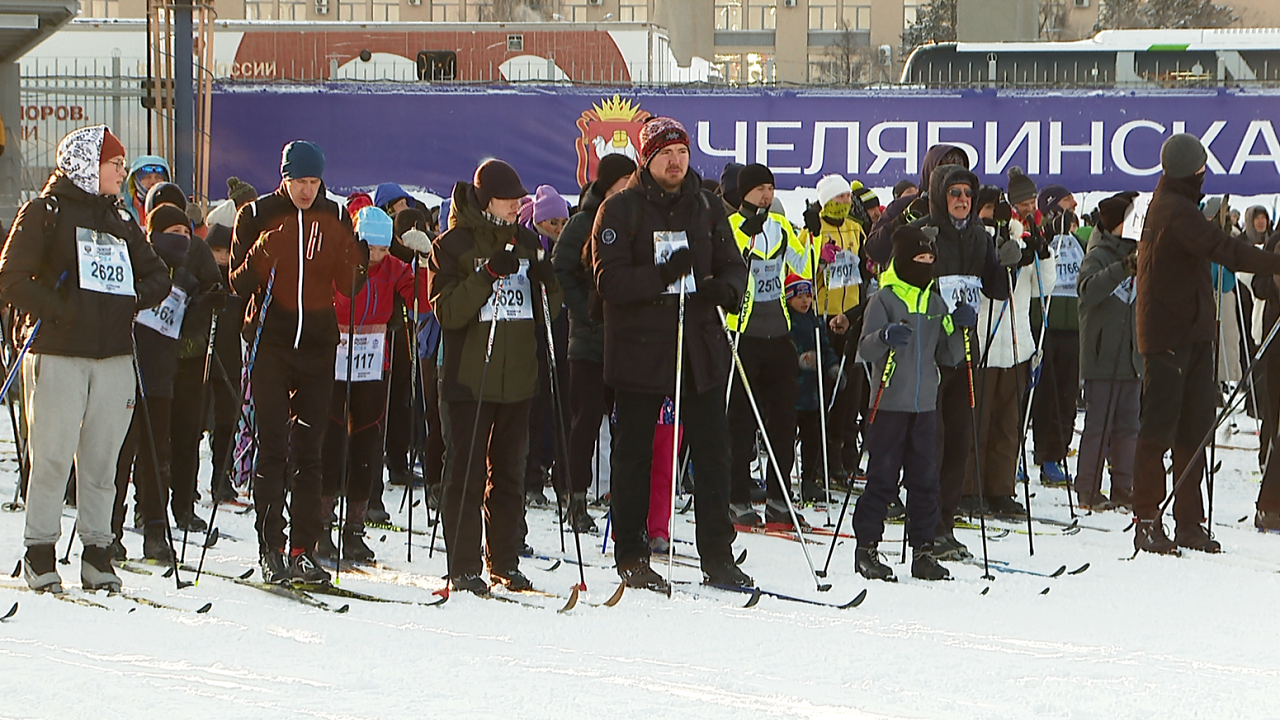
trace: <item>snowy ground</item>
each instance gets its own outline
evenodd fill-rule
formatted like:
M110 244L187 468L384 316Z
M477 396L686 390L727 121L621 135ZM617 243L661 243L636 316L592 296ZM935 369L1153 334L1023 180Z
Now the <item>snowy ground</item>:
M740 537L736 546L750 551L744 567L765 588L841 603L869 586L864 605L844 611L764 599L754 609L740 609L744 597L705 590L670 598L631 590L614 609L583 604L567 615L457 595L441 608L351 602L350 612L339 616L211 577L180 593L163 577L121 573L128 590L188 610L213 602L207 615L142 607L122 598L95 597L109 612L11 589L17 580L0 580L0 614L17 600L20 612L0 626L0 718L268 717L363 718L477 717L544 718L983 718L1280 718L1280 621L1275 610L1280 591L1280 537L1255 533L1251 524L1258 479L1254 451L1223 450L1214 524L1224 555L1171 558L1144 556L1130 562L1131 536L1120 533L1128 516L1110 513L1081 518L1091 528L1070 536L1038 524L1032 559L1023 534L989 542L990 557L1040 572L1092 563L1087 573L1055 579L999 573L988 583L978 567L950 564L957 581L928 585L910 579L906 566L897 566L901 583L868 585L851 571L851 545L837 547L828 594L815 592L797 542L753 535ZM406 563L404 536L372 530L372 544L387 564L419 574L420 588L345 576L341 586L393 598L427 600L444 570L444 557L415 548L413 564ZM217 525L240 541L222 539L210 553L209 566L234 574L255 564L251 517L222 513ZM597 537L584 540L590 601L601 602L617 584ZM7 571L21 554L22 514L0 514L0 558ZM569 563L544 573L545 561L523 565L539 588L564 594L577 577ZM530 511L531 541L541 552L560 554L551 512ZM1065 493L1033 484L1035 512L1066 519ZM1225 445L1255 447L1254 421L1240 418L1240 433L1221 439ZM8 501L14 478L12 444L5 444L0 491ZM78 585L78 542L62 575L68 586ZM676 580L698 580L698 570L676 567ZM979 534L960 530L961 539L980 551ZM677 535L691 539L694 527L679 519ZM141 537L125 537L131 553L140 553ZM812 545L815 562L822 564L826 546ZM397 508L400 491L388 491L387 506ZM901 526L889 526L886 539L901 539ZM822 526L825 514L810 510L808 519Z

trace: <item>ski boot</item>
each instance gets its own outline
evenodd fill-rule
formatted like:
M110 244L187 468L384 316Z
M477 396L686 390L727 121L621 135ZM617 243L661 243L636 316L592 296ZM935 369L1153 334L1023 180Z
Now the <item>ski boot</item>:
M365 541L363 526L349 526L343 531L342 540L342 559L352 562L361 563L370 563L374 561L375 554Z
M1157 520L1148 520L1140 519L1135 521L1135 532L1134 545L1136 550L1159 554L1179 556L1181 554L1176 543L1168 538L1161 523Z
M148 522L144 527L143 558L151 559L163 564L171 564L174 559L174 553L168 539L165 521Z
M770 500L766 502L765 513L765 524L775 523L784 524L789 526L793 525L791 514L785 500ZM797 512L796 517L802 530L807 530L812 529L810 525L801 513Z
M670 593L670 587L664 578L651 568L648 558L642 558L626 566L618 568L618 574L628 587L646 589L665 594Z
M330 574L317 563L313 551L295 551L291 552L289 571L290 579L295 582L318 584L328 584L331 580Z
M109 553L113 561L123 561L128 559L127 555L127 551L122 542L120 537L116 536L108 547Z
M913 578L934 581L950 579L950 572L938 562L934 554L934 548L927 544L913 550L913 558L911 573Z
M287 582L290 578L289 569L283 551L267 550L260 553L260 568L264 583L278 584Z
M1255 526L1259 531L1276 533L1280 531L1280 512L1258 509L1255 514L1254 522Z
M670 543L667 538L659 536L654 536L649 539L649 544L651 555L660 555L658 556L668 555L670 550Z
M892 520L905 518L906 514L906 509L899 496L894 498L889 504L887 510L886 518Z
M338 551L331 534L328 529L324 529L317 540L316 557L331 560L337 560L338 556ZM344 554L346 549L345 546L346 541L344 536Z
M1179 525L1175 530L1175 541L1177 546L1211 554L1221 553L1221 544L1213 538L1206 528L1198 524L1188 526Z
M533 590L532 582L518 569L502 570L490 568L490 577L492 585L501 585L510 591L515 592L521 592Z
M726 562L709 564L702 569L704 584L740 587L754 587L754 580L731 561Z
M1041 465L1040 481L1042 485L1052 487L1061 487L1067 485L1070 479L1066 471L1065 462L1048 462Z
M526 507L531 507L544 508L550 506L550 501L545 495L541 488L526 491L524 503Z
M87 591L105 589L111 592L119 592L122 585L120 578L115 574L107 547L99 546L85 546L82 551L81 578L83 588Z
M451 591L464 591L473 593L477 595L489 595L489 586L479 574L470 573L466 573L455 577L451 577L449 581Z
M730 503L729 508L732 523L736 525L752 526L760 526L763 522L760 517L754 510L750 503Z
M38 592L51 592L57 594L64 592L59 574L56 568L56 552L54 544L28 546L22 561L23 576L29 587Z
M193 509L188 509L181 513L175 512L175 525L178 530L183 530L189 532L196 532L203 533L208 531L208 524L196 514Z
M986 505L991 516L1003 518L1020 519L1026 519L1027 512L1024 506L1011 496L994 496L986 499Z
M940 561L961 561L972 559L973 555L965 545L956 539L953 531L936 537L934 543L930 546L933 557Z
M882 561L878 548L878 544L871 544L867 545L857 545L855 552L855 570L866 579L896 582L896 578L892 569Z
M567 519L572 529L579 533L593 533L598 531L593 519L587 510L586 493L580 493L574 492L571 498L568 510Z
M826 497L825 488L812 479L808 479L801 482L800 490L802 500L806 503L821 503L826 502Z
M213 481L211 489L211 494L216 502L221 503L226 503L233 502L238 500L238 494L228 478L224 474Z

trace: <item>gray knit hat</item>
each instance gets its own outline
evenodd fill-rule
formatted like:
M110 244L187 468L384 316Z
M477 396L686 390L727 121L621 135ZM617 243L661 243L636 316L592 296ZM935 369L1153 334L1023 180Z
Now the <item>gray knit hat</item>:
M1189 177L1195 174L1205 165L1207 158L1206 150L1198 137L1188 133L1179 133L1172 136L1163 143L1160 154L1161 164L1165 176L1175 179Z
M1008 187L1007 196L1010 203L1014 205L1036 197L1037 189L1035 183L1026 175L1020 167L1012 166L1008 172Z

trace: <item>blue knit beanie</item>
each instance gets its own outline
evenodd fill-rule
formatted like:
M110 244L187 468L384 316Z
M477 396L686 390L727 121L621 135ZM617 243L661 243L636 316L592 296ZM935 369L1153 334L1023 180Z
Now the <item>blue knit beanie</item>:
M309 141L297 140L286 145L282 151L281 171L282 179L297 179L311 177L322 178L325 167L325 155L319 146Z

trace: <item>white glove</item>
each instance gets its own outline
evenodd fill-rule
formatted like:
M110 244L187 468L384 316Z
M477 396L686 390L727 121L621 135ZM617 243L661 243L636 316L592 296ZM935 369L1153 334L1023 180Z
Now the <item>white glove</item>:
M429 253L431 249L431 243L430 239L426 233L415 228L404 233L401 237L401 241L404 246L419 253Z

